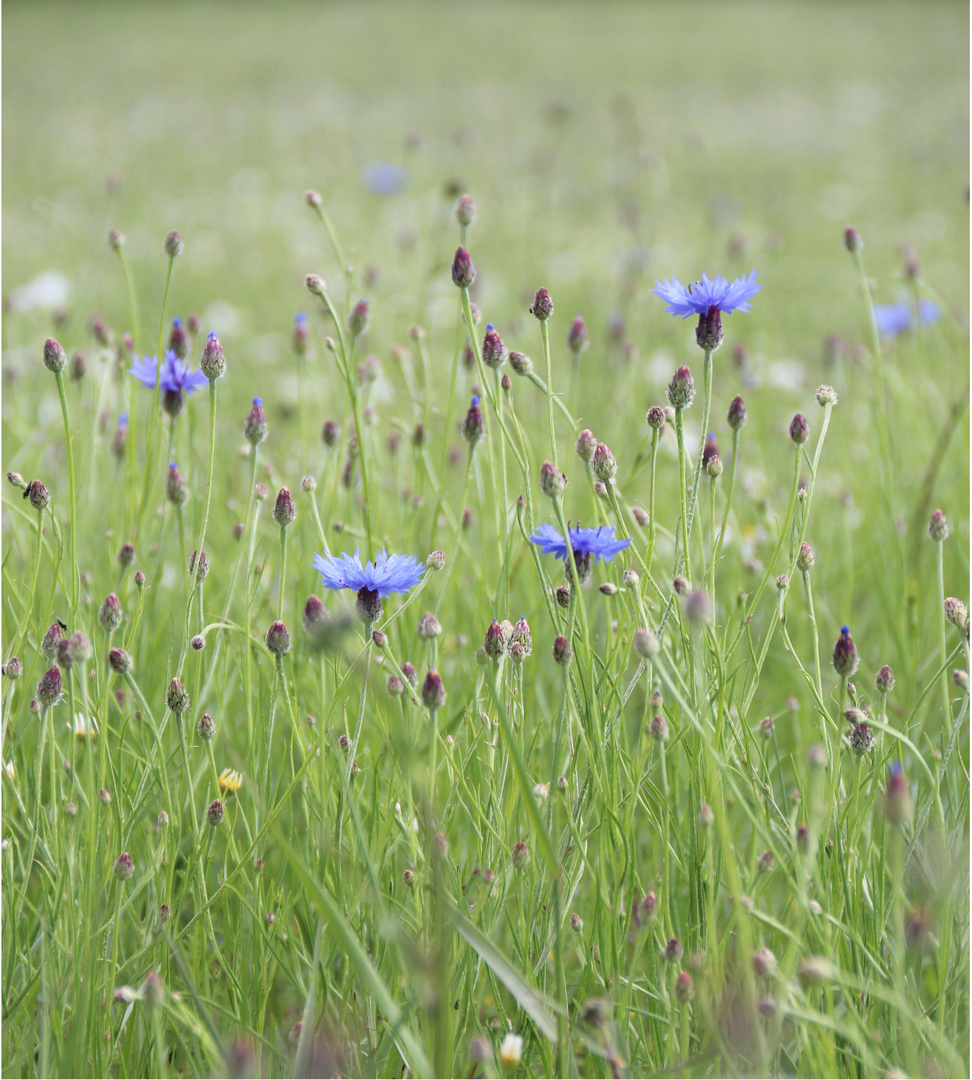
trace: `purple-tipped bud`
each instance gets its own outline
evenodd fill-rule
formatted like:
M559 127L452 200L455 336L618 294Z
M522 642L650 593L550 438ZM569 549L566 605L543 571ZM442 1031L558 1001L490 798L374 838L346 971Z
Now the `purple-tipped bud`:
M175 354L179 360L184 360L188 354L190 342L189 337L179 317L173 318L167 348Z
M508 352L498 332L492 323L488 322L482 345L482 357L484 364L496 371L506 362Z
M312 189L307 189L304 194L304 199L307 205L312 208L319 208L323 202L322 196L316 191Z
M766 850L761 855L757 863L757 868L760 873L767 873L771 872L775 863L775 857L771 850Z
M128 852L123 852L114 863L114 875L118 881L125 881L132 877L134 870L133 862Z
M863 242L861 236L854 227L848 225L844 232L844 244L849 253L855 254L859 253L863 247Z
M417 676L415 668L409 661L406 661L401 664L401 672L413 689L417 686Z
M420 619L417 628L417 633L420 638L424 640L432 640L440 636L442 632L442 627L435 615L431 612L426 612Z
M705 465L705 470L708 476L712 479L718 478L723 472L723 465L720 457L717 453L712 455Z
M837 405L838 397L834 388L826 384L822 384L817 388L816 395L817 402L821 407Z
M386 682L386 691L392 696L398 696L402 694L404 690L404 684L398 676L393 674L389 676Z
M56 660L57 665L66 671L70 671L73 666L73 661L70 650L70 640L67 636L59 640L57 645Z
M132 661L131 656L124 650L118 647L110 649L108 660L110 669L117 674L123 676L127 675L132 669Z
M277 496L273 512L274 521L282 528L286 528L294 521L296 514L296 510L294 502L287 488L281 488Z
M112 800L111 792L104 788L99 790L99 800L103 805L107 806L111 804Z
M515 660L521 661L532 653L532 634L528 622L522 615L514 625L509 644L510 654Z
M652 890L640 900L635 900L632 905L632 920L639 931L653 921L657 913L657 896Z
M476 205L471 195L467 194L463 194L459 198L455 205L454 211L458 224L464 228L468 228L476 221L477 211Z
M950 525L945 515L941 509L936 509L932 515L929 524L929 534L933 541L937 543L942 543L950 534Z
M308 347L309 331L306 313L301 312L295 315L291 339L292 347L296 355L302 357L306 355Z
M762 978L769 978L774 974L776 967L776 959L772 951L765 947L763 947L754 951L752 958L752 968L757 977Z
M711 616L711 607L707 593L700 589L692 592L686 599L684 606L684 610L686 621L697 628L709 620Z
M87 359L85 354L80 351L76 351L72 356L69 367L69 376L72 381L79 382L83 379L87 371Z
M43 709L52 707L60 701L63 695L61 672L58 666L54 665L43 675L37 686L37 699Z
M13 656L3 664L2 672L5 677L11 681L16 681L22 675L22 663L19 657Z
M290 651L291 645L291 637L286 625L280 620L275 620L268 629L265 640L267 648L274 656L282 657Z
M696 330L696 340L699 347L707 352L711 352L717 349L721 345L724 335L721 320L721 312L718 306L710 306L706 313L700 314Z
M518 351L512 350L509 354L509 359L512 370L518 375L523 376L529 375L533 369L533 365L530 357Z
M207 810L207 821L211 828L216 828L221 824L225 815L225 810L223 802L217 798L212 801Z
M183 242L180 235L177 231L173 230L166 235L164 242L164 249L165 253L170 259L174 259L183 252Z
M433 710L444 706L446 699L446 693L440 676L437 670L431 668L426 676L421 689L421 699L426 708Z
M348 316L348 328L353 337L357 337L364 333L368 328L370 321L368 299L362 298L353 307Z
M145 584L146 580L146 576L142 570L138 570L135 574L134 579L137 588L141 591Z
M572 656L572 649L570 643L564 635L558 635L554 640L552 652L555 663L562 667L566 666L571 662Z
M868 724L864 720L853 724L858 715L862 715L859 710L852 709L845 712L845 718L850 719L853 725L849 738L851 748L856 755L863 756L871 752L874 745L874 736Z
M218 379L224 375L226 367L225 357L216 332L210 332L202 352L199 366L202 373L210 380Z
M123 460L126 452L128 431L128 419L126 413L121 413L111 441L110 448L112 455L119 461Z
M14 471L8 471L6 475L8 482L13 486L21 490L25 489L28 486L22 475Z
M731 429L735 431L739 430L745 425L747 418L747 414L745 404L741 396L736 396L732 401L727 412L727 421Z
M110 250L116 253L125 245L126 239L124 234L116 228L109 229L107 240Z
M571 930L576 933L582 933L584 926L584 921L576 912L571 914L569 922Z
M56 622L50 625L43 638L41 644L41 651L46 658L50 659L54 659L57 654L59 645L63 637L62 631L59 624Z
M694 381L687 365L680 365L674 374L668 388L667 394L670 404L676 409L689 407L694 399Z
M635 654L643 659L650 659L658 655L660 651L660 643L657 637L651 630L644 627L640 627L635 630L632 643Z
M525 842L519 841L514 846L512 853L511 861L514 869L518 871L523 871L528 865L530 861L530 852Z
M122 568L127 568L133 563L135 556L135 550L134 545L130 542L125 542L119 549L117 556L117 561Z
M673 580L673 590L679 597L686 597L690 590L690 584L687 579L680 575L678 575Z
M684 952L683 946L678 939L673 937L666 943L663 954L665 960L674 963L680 961Z
M969 673L963 669L956 669L953 673L953 683L964 693L968 694L970 685L969 678Z
M833 666L838 675L846 678L852 675L856 671L859 662L856 649L847 626L842 626L840 636L835 645L833 655Z
M567 343L568 347L576 359L587 348L589 343L587 330L584 318L581 314L577 314L572 321L569 328L567 336Z
M249 443L255 446L262 442L267 436L267 426L261 398L255 397L252 402L252 406L243 426L244 436Z
M569 608L571 595L570 585L565 584L558 586L555 590L555 598L557 603L560 608L565 609Z
M883 695L890 693L893 689L895 681L893 672L889 665L884 665L877 674L875 681L875 685L878 692Z
M322 602L318 596L313 594L308 597L303 611L302 624L305 631L312 636L317 636L329 621L329 616Z
M470 407L461 425L461 431L463 438L469 446L473 447L485 437L485 423L478 396L473 394Z
M796 567L802 573L808 573L814 565L815 555L813 550L810 544L804 541L801 545L797 558Z
M548 461L543 464L540 471L540 489L547 497L555 498L563 494L568 482L566 474L556 468Z
M771 716L767 714L760 723L760 733L765 740L768 740L772 738L774 734L774 724Z
M648 411L646 417L646 421L650 429L654 431L659 431L664 427L665 421L665 412L663 408L659 406L652 406Z
M102 603L98 616L99 624L106 633L111 634L120 626L122 619L122 613L119 600L116 594L110 593Z
M943 611L946 621L961 629L967 629L968 623L968 611L965 604L959 599L954 597L949 597L944 600Z
M529 310L537 320L543 322L549 319L553 313L554 307L550 294L546 288L540 288L536 293L533 303Z
M197 723L197 733L200 739L204 742L208 742L212 740L215 732L215 725L213 719L208 713L204 713Z
M617 463L609 448L603 443L598 443L595 449L592 460L592 469L596 477L606 484L613 480L617 472Z
M674 993L676 998L679 1002L684 1004L689 1002L694 998L695 992L692 977L689 972L682 970L676 978Z
M189 696L187 691L184 686L178 678L173 678L168 687L166 693L166 704L169 710L178 715L185 711L189 705Z
M165 924L170 919L170 908L168 904L163 903L158 909L157 918L160 926Z
M66 362L66 355L63 349L56 339L52 338L47 338L44 345L43 357L44 363L48 370L55 374L62 371Z
M187 567L187 571L197 586L202 583L208 575L210 568L208 557L205 551L198 552L195 549L190 557Z
M319 275L311 273L305 276L305 288L312 294L320 297L324 297L326 293L326 281Z
M338 442L340 438L340 428L336 421L329 420L324 423L321 436L322 440L326 446L331 447L335 446Z
M69 660L73 664L84 664L92 657L92 649L90 641L84 632L79 630L74 633L65 643Z
M789 434L792 441L797 445L801 445L808 439L810 429L808 421L803 415L798 413L792 419L789 429Z
M598 443L597 439L593 432L589 429L584 429L578 434L575 446L575 450L578 456L582 461L589 462L593 459Z
M428 554L426 561L426 568L433 572L437 572L444 568L445 562L445 556L443 551L436 550Z
M475 280L476 272L468 252L465 247L459 246L456 251L452 265L452 278L454 285L460 288L469 288Z
M96 315L92 315L89 324L90 330L96 342L103 347L107 347L111 344L112 338L112 332L110 328L100 316Z
M493 618L487 630L483 644L487 656L496 662L506 654L506 638L503 627L497 619Z
M891 767L885 791L883 809L886 819L893 825L902 825L911 819L913 807L911 794L900 763L896 762Z
M719 456L718 447L718 442L715 433L710 432L707 436L703 447L702 460L702 465L705 469L712 459Z
M189 489L181 471L175 462L170 462L166 486L166 496L169 502L178 507L183 506L188 499Z
M35 479L30 482L23 491L22 497L30 502L31 505L36 511L41 512L48 507L50 500L50 495L45 485L40 481Z

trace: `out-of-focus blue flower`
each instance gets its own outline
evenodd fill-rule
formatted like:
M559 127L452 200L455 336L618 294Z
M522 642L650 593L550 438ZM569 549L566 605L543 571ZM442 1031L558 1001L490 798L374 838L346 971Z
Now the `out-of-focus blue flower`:
M384 196L396 194L401 191L407 186L409 177L407 171L399 164L384 162L372 162L365 167L362 179L365 188L373 194Z
M190 371L185 362L179 359L173 351L167 351L163 365L159 373L157 357L143 357L135 361L129 371L144 387L155 390L157 377L160 393L172 392L177 393L181 392L190 395L207 384L207 379L200 371Z
M543 524L530 536L531 541L539 546L544 554L551 554L566 562L568 551L574 552L575 558L586 559L593 555L597 562L603 557L608 563L613 560L614 555L627 548L632 543L630 539L616 540L614 527L602 526L594 528L568 527L568 541L551 525Z
M740 277L730 284L722 274L710 280L704 272L700 281L684 286L675 278L656 281L656 288L650 292L667 302L666 311L676 317L688 318L694 315L706 315L713 307L727 316L737 310L745 312L750 309L749 301L762 287L755 280L757 272L753 269L748 277Z
M876 305L874 309L875 321L880 334L890 337L895 337L912 327L914 323L914 313L910 304L902 302L890 305ZM922 299L918 305L918 322L924 325L936 322L942 316L939 308L932 300Z
M422 579L424 565L412 556L404 555L390 555L383 549L374 561L370 561L362 565L358 548L353 556L343 553L337 557L315 555L313 566L320 572L323 585L330 589L368 590L383 598L393 593L406 593Z

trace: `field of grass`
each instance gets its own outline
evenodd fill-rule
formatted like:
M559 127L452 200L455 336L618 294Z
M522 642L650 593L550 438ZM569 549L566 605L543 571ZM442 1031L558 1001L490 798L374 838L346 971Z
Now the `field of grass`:
M5 4L3 24L2 625L2 1066L3 1076L324 1076L969 1075L969 9L959 3L692 3ZM663 278L742 277L757 270L750 310L722 316L723 347L708 352L652 291ZM426 564L383 601L324 586L314 558L385 550ZM200 386L179 405L127 372L166 348L178 316ZM570 524L631 541L610 560L557 559L529 537ZM454 284L460 243L477 271L469 289ZM491 322L511 354L493 371ZM546 322L530 313L541 286L553 297ZM477 210L466 226L455 206L466 192ZM701 468L707 431L719 455Z

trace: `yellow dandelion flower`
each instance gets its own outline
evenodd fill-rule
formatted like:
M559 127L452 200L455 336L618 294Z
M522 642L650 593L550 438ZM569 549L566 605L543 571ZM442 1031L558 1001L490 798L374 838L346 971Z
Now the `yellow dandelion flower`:
M227 794L234 794L241 788L243 781L243 775L240 771L228 768L225 768L221 773L218 780L218 784L221 791Z

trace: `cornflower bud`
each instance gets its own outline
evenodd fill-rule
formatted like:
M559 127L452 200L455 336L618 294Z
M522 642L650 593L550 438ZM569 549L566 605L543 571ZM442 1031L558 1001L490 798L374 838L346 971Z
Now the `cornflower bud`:
M100 316L94 314L90 320L90 328L92 335L98 344L103 347L107 347L111 344L112 336L112 331Z
M727 412L727 421L731 429L735 431L739 430L745 425L747 418L747 414L745 404L741 396L736 396L732 401Z
M470 407L461 425L461 431L463 438L471 448L473 447L485 437L485 426L484 419L477 395L472 395Z
M306 313L300 312L295 315L291 339L292 348L297 356L302 357L307 354L309 333L307 318Z
M678 939L673 937L666 943L663 954L665 960L674 963L680 961L684 952L683 946Z
M206 551L198 552L194 550L188 562L187 571L194 580L197 585L201 584L208 575L210 566Z
M262 442L267 436L267 425L263 408L263 403L261 397L255 397L252 401L252 406L243 426L244 436L251 445L255 446Z
M114 875L118 881L125 881L132 877L134 870L133 862L130 856L127 852L123 852L114 863Z
M45 485L40 481L35 479L30 482L23 491L22 497L28 500L31 504L32 508L40 512L47 508L50 502L50 495Z
M528 311L539 321L544 322L553 314L554 308L549 292L546 288L540 288L536 293L533 303Z
M847 626L843 626L838 640L834 647L833 658L833 663L836 673L845 678L851 676L856 671L859 662L856 649Z
M430 710L442 708L446 700L446 693L440 676L437 670L431 668L427 673L421 691L422 703Z
M426 561L426 566L430 571L435 572L440 571L445 566L445 556L443 551L436 550L428 554Z
M469 254L465 247L459 246L456 251L452 265L452 281L457 287L468 289L474 281L476 276L476 271Z
M216 333L211 331L202 352L199 366L202 373L211 381L222 377L225 372L226 366L225 357Z
M809 423L803 415L798 413L794 416L789 428L789 434L792 441L797 445L802 445L807 439L809 435Z
M166 692L166 703L169 710L178 715L185 711L189 705L189 696L187 691L179 679L174 677L171 681Z
M440 636L442 632L442 627L435 615L431 612L426 612L420 619L418 624L417 631L419 637L424 640L431 640Z
M518 351L512 350L509 353L509 359L512 370L518 375L523 376L529 375L533 369L532 361L530 357Z
M575 450L578 456L582 461L589 462L593 459L598 443L597 439L593 432L589 429L584 429L578 434L575 446Z
M487 656L496 662L506 654L507 636L504 630L504 626L494 617L488 628L484 639L483 646Z
M323 202L322 196L316 191L312 189L307 189L304 194L304 199L307 205L312 208L319 208Z
M109 229L107 240L110 250L116 253L125 245L126 239L124 234L116 228Z
M63 695L61 673L58 666L54 665L43 675L37 686L37 699L43 709L52 707L60 701Z
M762 853L758 861L757 866L759 873L768 873L772 871L775 861L775 857L771 851L767 850Z
M651 659L660 652L660 644L657 637L650 629L640 627L635 630L632 644L636 655L643 659Z
M868 724L864 721L856 722L857 718L864 715L860 710L853 709L845 711L845 716L853 725L849 739L851 748L856 755L863 756L871 752L874 745L874 736Z
M848 225L844 232L844 244L849 253L855 254L859 253L863 247L863 242L861 236L854 227Z
M85 633L79 630L74 633L66 642L67 649L69 658L72 664L82 664L88 661L92 655L92 649L91 644Z
M322 440L326 446L331 447L337 444L340 438L340 431L339 426L334 420L329 420L324 423L321 436Z
M889 665L884 665L877 674L875 681L875 685L878 692L883 695L892 692L895 681L893 672Z
M326 283L323 278L319 275L311 273L306 275L305 280L305 288L312 294L323 298L326 293Z
M180 318L174 317L172 321L168 343L168 350L174 352L178 359L184 360L188 354L189 348L189 338L183 326Z
M772 738L774 733L774 724L771 716L767 715L760 723L760 729L762 736L766 741Z
M71 381L80 382L84 377L87 371L87 359L84 353L80 351L76 351L72 356L69 369Z
M404 692L404 685L402 681L398 676L393 674L389 676L386 682L386 691L392 696L397 696Z
M27 483L24 479L21 474L13 471L8 471L6 475L8 482L15 487L22 490L27 487Z
M514 870L523 871L528 865L530 861L530 853L525 842L519 841L514 846L511 859Z
M549 462L544 462L540 471L540 487L542 492L549 497L555 498L563 494L568 482L566 474L558 470Z
M291 638L288 629L281 620L275 620L268 629L266 636L266 645L268 649L274 656L281 657L287 654L291 647Z
M285 528L291 524L295 518L296 512L294 503L289 491L287 488L281 488L277 496L273 512L273 516L275 521L281 528Z
M132 661L131 657L125 650L115 647L110 650L108 660L110 669L117 674L123 676L128 674L132 668Z
M417 676L415 668L409 661L406 661L401 664L401 672L410 685L414 689L417 685Z
M692 978L689 972L682 970L676 978L675 987L675 996L678 1001L684 1004L690 1002L695 995L695 991Z
M183 506L188 498L189 491L188 486L176 462L170 462L166 488L166 496L169 502L177 507Z
M553 650L553 657L555 662L560 666L565 667L571 662L572 656L572 649L570 643L564 635L559 635L554 639Z
M694 381L687 365L681 365L675 372L669 385L667 395L670 403L675 409L688 408L694 399Z
M891 767L885 791L883 810L886 819L893 825L901 825L911 819L913 806L911 794L901 766L899 762L894 762Z
M99 612L99 623L104 631L109 634L118 629L122 619L120 603L116 594L110 593L103 602Z
M164 249L165 253L170 259L174 259L183 252L183 242L180 235L177 231L173 230L168 233L164 241Z
M488 322L482 345L482 357L484 364L494 370L498 370L506 361L508 354L507 350L494 324Z
M945 599L943 607L944 615L946 620L960 629L965 629L968 621L968 612L966 606L960 599L953 597L949 597Z
M455 205L454 211L458 224L464 228L468 228L476 221L477 211L476 205L471 195L464 194L460 196Z
M587 330L584 318L581 314L577 314L572 321L569 328L567 336L567 344L575 359L587 348L589 343Z
M814 564L815 556L813 549L805 540L801 545L797 558L796 567L802 573L809 573Z
M774 974L776 966L776 959L772 951L765 947L755 950L752 956L752 968L757 977L762 978L769 978Z
M834 388L825 384L821 384L816 391L816 399L818 404L822 407L829 405L836 405L838 401L838 397Z
M367 299L363 298L354 305L348 316L348 328L353 337L358 337L368 329L370 322L369 307Z
M607 485L617 474L617 463L609 448L603 443L598 443L593 454L592 469L596 477Z
M571 593L570 586L566 584L562 584L555 589L555 598L559 607L566 610L569 606Z
M213 738L215 731L215 724L210 714L204 713L197 723L197 733L201 740L208 743Z
M13 656L3 666L2 671L3 675L11 681L16 681L22 675L22 663L19 657Z
M708 621L712 615L708 595L700 589L693 592L688 596L684 605L684 611L686 619L690 624L697 627Z
M410 888L414 886L415 876L414 871L409 868L406 868L403 873L403 879L405 884Z
M690 585L687 579L680 575L677 575L673 580L673 590L679 597L685 597L689 594Z
M511 656L516 660L521 661L532 653L532 634L528 623L525 617L521 616L516 623L510 636L509 648Z
M632 905L632 920L639 931L645 925L654 920L657 912L657 898L654 892L650 890L640 901L635 900Z
M41 644L41 651L46 658L52 659L56 656L59 644L63 637L60 625L56 622L50 625L43 638Z
M259 482L254 485L253 494L254 501L261 503L268 497L268 491L265 485Z
M306 493L313 493L316 489L317 484L315 479L312 475L307 475L302 477L300 482L301 490Z
M135 550L134 545L130 542L125 542L119 549L117 556L117 561L122 568L126 568L130 566L134 560L135 556Z
M52 338L47 338L44 345L43 356L44 363L48 370L56 374L62 371L66 362L66 355L63 349L56 339Z
M953 681L957 687L967 694L969 693L969 673L963 669L956 669L953 673Z
M207 821L211 828L215 828L219 826L223 820L225 815L225 810L223 802L217 798L212 801L207 810Z

